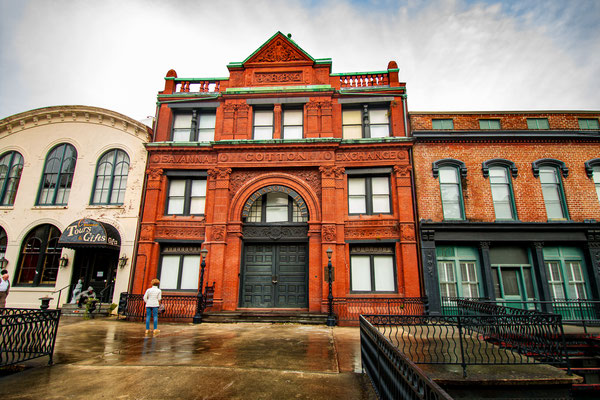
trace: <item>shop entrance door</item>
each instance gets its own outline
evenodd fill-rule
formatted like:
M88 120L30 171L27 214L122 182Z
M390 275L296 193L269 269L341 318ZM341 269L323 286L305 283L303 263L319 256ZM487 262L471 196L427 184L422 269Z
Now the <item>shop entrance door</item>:
M84 291L91 286L94 290L98 298L103 302L108 302L112 299L113 285L117 273L118 251L106 249L81 249L76 250L72 280L72 284L76 284L79 278L82 278Z
M281 244L249 244L245 245L242 273L240 304L241 308L308 308L307 293L307 245L300 243L283 243Z

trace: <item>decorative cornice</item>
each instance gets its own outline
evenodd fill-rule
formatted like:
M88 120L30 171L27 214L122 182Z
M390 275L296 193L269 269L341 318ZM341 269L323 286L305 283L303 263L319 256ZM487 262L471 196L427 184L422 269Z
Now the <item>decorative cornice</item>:
M152 130L142 123L117 112L101 108L88 106L74 105L72 106L55 106L42 108L28 111L10 116L0 120L0 134L13 134L23 130L58 123L88 123L109 126L140 137L143 142L148 142L152 136Z
M559 160L546 158L547 159L539 159L533 162L532 163L532 168L534 177L539 177L539 171L540 167L548 166L560 169L561 172L564 178L568 177L569 170L565 163Z
M586 161L584 164L587 176L591 179L593 176L593 168L596 167L600 167L600 158L596 158Z
M482 163L482 172L484 177L487 178L489 177L489 168L493 167L498 166L504 167L509 169L513 178L517 178L518 174L518 169L515 164L515 163L509 160L503 159L491 159Z
M439 174L439 168L447 166L454 167L459 169L460 175L463 179L467 177L467 168L464 162L456 159L447 158L447 159L438 160L432 163L432 168L433 178L437 178Z

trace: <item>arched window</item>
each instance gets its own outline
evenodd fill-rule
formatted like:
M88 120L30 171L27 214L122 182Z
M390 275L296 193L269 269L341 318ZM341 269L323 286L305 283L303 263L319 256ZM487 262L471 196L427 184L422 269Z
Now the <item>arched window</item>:
M1 226L0 228L0 259L4 258L6 253L7 243L7 235L5 231Z
M5 206L13 206L16 195L23 167L23 158L21 154L14 151L6 153L0 157L0 205Z
M58 242L61 232L53 225L46 224L35 227L25 238L22 245L18 267L16 284L36 286L43 285L55 285L61 251Z
M443 159L432 163L432 172L434 177L439 177L443 216L444 220L464 220L465 218L462 191L461 178L466 178L467 173L467 169L463 161L451 159Z
M46 160L37 203L39 205L67 205L77 158L77 153L75 149L72 145L64 143L53 148L48 154Z
M516 179L518 171L514 163L508 160L502 159L492 159L482 163L482 170L484 177L489 178L495 214L497 220L516 220L517 218L514 200L511 176Z
M547 214L548 220L560 220L569 218L566 201L562 184L561 174L565 179L568 175L569 170L566 166L565 163L559 160L551 159L541 159L533 162L532 167L533 173L535 177L539 177L541 185L543 197Z
M281 192L270 192L263 195L255 200L251 207L245 222L263 223L286 222L305 222L309 219L302 213L298 205L287 193Z
M124 151L116 149L108 151L101 156L97 163L94 186L91 204L123 204L126 188L129 169L129 157Z

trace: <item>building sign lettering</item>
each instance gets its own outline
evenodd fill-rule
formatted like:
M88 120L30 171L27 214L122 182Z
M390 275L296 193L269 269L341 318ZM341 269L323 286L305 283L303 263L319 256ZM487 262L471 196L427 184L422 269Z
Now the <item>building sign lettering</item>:
M336 155L336 161L360 161L383 160L389 160L402 159L406 158L406 153L403 151L380 151L376 152L360 152L338 153Z
M97 221L89 219L81 219L69 225L63 232L59 240L59 243L67 247L70 245L101 245L113 247L120 247L120 238L113 237L103 224ZM115 228L109 227L113 230Z
M210 155L192 154L178 155L166 154L161 155L153 155L151 161L155 163L168 163L187 164L214 163L214 156Z

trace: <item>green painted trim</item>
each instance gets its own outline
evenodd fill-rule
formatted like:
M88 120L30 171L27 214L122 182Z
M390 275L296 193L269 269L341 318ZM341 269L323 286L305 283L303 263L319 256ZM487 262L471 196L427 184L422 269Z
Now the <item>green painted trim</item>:
M309 143L338 143L342 140L338 138L307 138L305 139L277 139L259 140L249 139L227 140L222 140L213 143L216 145L236 145L241 144L245 145L250 144L293 144L300 143L304 144Z
M234 94L257 93L285 92L303 92L310 91L314 92L327 91L331 91L335 89L330 85L302 85L298 86L288 86L266 87L254 87L232 88L228 88L225 90L225 94Z
M157 96L158 98L167 97L171 97L192 98L199 98L203 97L210 98L216 96L221 96L221 92L217 92L220 94L215 94L215 92L209 93L200 93L178 92L174 94L160 94Z
M243 63L241 62L231 62L227 64L227 68L243 68Z
M157 105L165 104L180 103L184 103L189 101L189 99L183 99L181 100L159 101L156 102ZM207 96L202 98L201 100L207 100L216 99L222 96L219 94L214 94L216 95Z
M343 76L358 75L362 75L381 74L387 74L388 72L388 70L383 70L381 71L375 71L359 72L355 72L337 73L333 73L329 75L331 76Z
M330 58L322 58L318 59L315 59L315 64L332 64L332 59Z
M378 143L382 143L405 142L411 142L414 140L409 137L386 137L382 138L372 138L350 139L342 139L341 144L357 144Z
M215 143L214 141L206 142L185 142L165 141L160 142L156 142L148 143L147 142L146 147L211 147Z
M389 69L386 71L391 72L398 72L400 71L399 68L391 68L393 69Z

